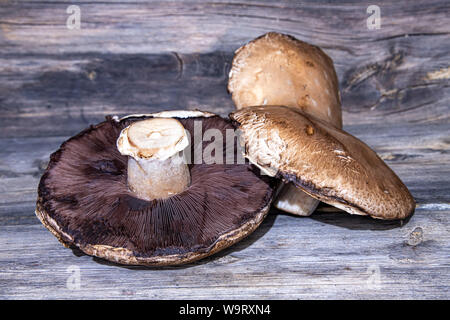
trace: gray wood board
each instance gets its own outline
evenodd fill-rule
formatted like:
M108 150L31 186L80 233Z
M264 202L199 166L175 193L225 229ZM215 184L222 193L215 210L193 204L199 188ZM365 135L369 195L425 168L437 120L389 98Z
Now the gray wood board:
M450 49L449 2L439 1L380 1L382 24L380 30L367 30L367 4L354 1L333 4L328 1L244 1L208 2L200 1L158 2L77 1L82 13L80 30L67 30L66 25L68 1L0 1L0 297L6 299L39 298L288 298L402 298L449 299L450 253L449 230L450 193L449 53ZM65 140L89 125L103 120L105 116L152 112L168 109L203 109L226 116L234 108L226 89L227 76L234 50L246 42L268 31L284 32L320 46L334 60L342 93L345 129L371 146L405 182L418 203L416 214L407 222L386 222L348 215L323 204L310 218L295 217L273 210L257 231L236 245L207 259L186 266L162 268L121 267L63 248L34 216L37 184L51 154ZM80 289L72 290L67 287L71 266L80 269Z
M2 277L0 284L2 296L8 298L80 298L84 299L117 298L170 298L203 299L220 298L229 299L250 298L286 299L309 298L404 298L448 298L449 211L418 210L408 224L400 228L398 222L376 222L367 218L353 217L338 213L316 214L311 218L302 218L272 213L254 233L234 246L207 259L185 266L149 269L137 267L119 267L66 249L40 225L0 226ZM67 284L74 268L79 268L80 289L68 289Z

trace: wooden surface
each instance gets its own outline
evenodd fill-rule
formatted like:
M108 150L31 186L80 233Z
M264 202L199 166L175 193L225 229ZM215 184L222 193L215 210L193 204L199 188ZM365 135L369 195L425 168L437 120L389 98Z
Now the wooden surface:
M9 1L0 1L0 299L81 298L155 298L164 299L183 298L204 299L265 298L282 299L353 298L448 299L450 284L450 129L449 114L450 40L448 19L450 7L449 1L376 1L381 9L381 30L367 30L367 5L354 0L334 5L328 1L274 1L160 2L76 1L81 9L81 30L68 30L66 9L71 1ZM378 152L407 185L419 205L410 221L386 222L348 215L324 205L309 218L294 217L273 210L258 230L240 243L208 259L186 266L163 268L120 267L64 248L39 222L34 214L37 184L50 154L66 139L89 125L103 120L106 115L157 111L167 109L202 109L226 115L234 108L226 90L227 74L234 50L246 42L268 31L284 32L320 46L333 58L339 77L344 109L344 129L357 136ZM79 270L80 288L70 285L74 270Z

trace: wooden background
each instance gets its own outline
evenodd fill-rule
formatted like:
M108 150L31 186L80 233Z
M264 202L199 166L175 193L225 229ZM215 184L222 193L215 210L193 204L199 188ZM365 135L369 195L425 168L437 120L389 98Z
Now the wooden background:
M381 30L367 30L367 4L357 1L344 1L339 4L328 1L179 1L175 2L113 1L16 1L0 0L0 299L33 298L151 298L233 299L238 298L311 299L324 298L426 298L448 299L450 284L450 123L449 119L450 37L450 3L446 1L375 1L381 8ZM234 50L246 42L268 31L284 32L320 46L333 58L340 82L344 113L344 129L362 139L379 153L407 185L418 203L415 215L408 222L386 222L348 215L324 205L310 218L293 217L273 210L257 232L231 248L200 262L185 266L162 268L121 267L63 248L34 215L37 184L50 155L66 139L89 125L103 120L106 115L152 112L167 109L203 109L226 116L234 108L226 90L227 75ZM78 4L81 9L81 30L69 30L66 26L68 4ZM77 290L66 285L74 269L80 271L80 286Z

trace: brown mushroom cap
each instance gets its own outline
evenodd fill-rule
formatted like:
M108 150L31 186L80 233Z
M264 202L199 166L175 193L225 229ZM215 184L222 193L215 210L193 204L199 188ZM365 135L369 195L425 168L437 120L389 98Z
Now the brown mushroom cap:
M392 170L366 144L349 134L299 110L282 106L265 106L263 107L249 107L235 112L230 115L242 132L241 143L245 145L246 157L270 174L275 174L287 182L291 182L313 197L353 214L368 215L375 218L386 219L402 219L413 213L415 206L414 200L406 187Z
M127 187L127 157L120 154L116 147L116 141L122 129L136 121L162 115L156 114L126 117L120 120L111 119L91 127L66 141L51 157L48 167L42 177L39 186L36 213L43 224L67 247L77 247L87 254L123 264L144 265L172 265L190 262L210 255L235 243L255 230L267 214L271 202L274 186L271 180L260 175L251 164L190 164L191 184L187 190L163 200L148 201L136 198ZM218 129L225 135L225 129L235 129L230 121L208 113L189 112L183 111L178 119L193 137L194 121L200 121L203 132L211 128ZM194 146L191 150L198 148L204 149L210 142L206 141ZM176 118L176 113L170 112L171 116Z
M327 121L340 128L342 127L342 120L338 81L332 60L319 47L311 45L288 35L270 32L248 43L237 50L232 63L229 78L228 89L238 110L248 106L281 105L297 108L320 119Z

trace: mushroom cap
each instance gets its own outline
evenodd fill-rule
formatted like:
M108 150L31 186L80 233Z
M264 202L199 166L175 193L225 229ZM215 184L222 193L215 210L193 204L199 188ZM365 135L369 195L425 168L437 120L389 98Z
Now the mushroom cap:
M120 120L116 118L92 126L66 141L51 155L49 164L40 181L36 210L36 214L43 224L67 247L77 247L87 254L122 264L139 265L173 265L191 262L210 255L231 245L253 232L263 220L267 213L273 196L274 181L259 174L251 163L239 164L189 164L191 183L187 190L163 200L148 201L136 198L127 187L127 156L121 155L116 146L116 141L122 129L136 121L154 118L152 114L126 117ZM175 112L169 113L183 124L184 128L193 135L195 122L200 121L203 132L211 128L217 129L225 135L225 130L234 128L230 121L208 113L192 112L192 118L183 110L178 119ZM209 145L210 141L204 141L191 147L202 150Z
M241 139L247 158L270 175L280 177L286 182L291 182L311 196L353 214L368 215L375 218L386 219L402 219L413 213L415 206L414 200L406 187L392 170L364 143L353 136L310 115L305 114L300 110L282 106L263 106L258 107L249 107L235 112L230 115L241 131Z
M342 121L341 106L338 81L332 59L318 47L299 40L291 36L274 32L270 32L248 43L237 50L234 56L229 76L228 88L237 109L251 106L274 105L282 105L301 109L305 112L323 120L327 121L340 128L342 127Z

